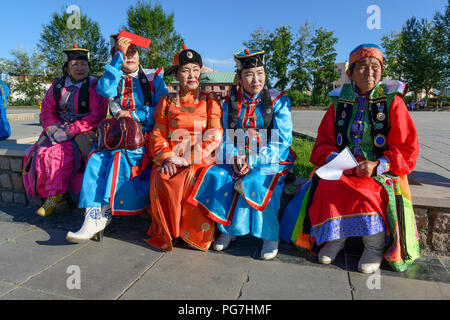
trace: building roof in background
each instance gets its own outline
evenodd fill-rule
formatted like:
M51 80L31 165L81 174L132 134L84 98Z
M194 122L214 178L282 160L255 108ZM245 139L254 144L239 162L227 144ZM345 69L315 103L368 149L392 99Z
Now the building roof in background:
M215 71L211 72L207 72L202 69L201 82L203 84L233 84L236 73L234 72L221 72ZM176 85L179 82L175 80L175 81L170 84Z
M202 72L201 80L203 84L227 83L231 84L234 83L234 79L236 74L235 72L204 72L203 74Z

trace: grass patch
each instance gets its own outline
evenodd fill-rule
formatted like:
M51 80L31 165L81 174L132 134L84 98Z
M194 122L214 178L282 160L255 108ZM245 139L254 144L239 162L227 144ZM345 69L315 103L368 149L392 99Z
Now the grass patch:
M309 177L311 173L315 167L309 160L314 145L314 141L312 140L294 136L293 141L291 147L297 155L297 158L294 164L293 170L294 174L298 177Z

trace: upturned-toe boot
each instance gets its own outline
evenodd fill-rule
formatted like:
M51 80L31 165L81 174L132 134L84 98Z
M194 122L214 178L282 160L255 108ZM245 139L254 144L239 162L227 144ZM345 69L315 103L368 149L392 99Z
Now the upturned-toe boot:
M58 195L49 196L41 207L37 210L37 214L43 217L47 217L51 215L55 210L57 205L61 201L63 194L56 194Z
M103 237L103 233L105 228L111 221L112 217L111 217L109 205L101 208L97 207L92 207L86 208L85 214L85 218L82 227L76 233L68 232L66 238L70 242L77 243L93 239L97 241L101 241Z

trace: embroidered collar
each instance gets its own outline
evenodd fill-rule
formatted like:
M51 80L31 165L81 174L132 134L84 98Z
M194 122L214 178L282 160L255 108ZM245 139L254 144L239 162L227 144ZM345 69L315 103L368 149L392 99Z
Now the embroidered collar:
M87 80L87 78L83 80L78 82L74 82L70 76L68 78L67 76L65 82L64 86L67 87L68 87L72 85L78 87L76 88L81 88L82 84Z
M242 91L243 95L244 103L248 104L252 104L258 102L260 97L261 92L258 93L253 96L248 95L245 91Z
M139 69L139 65L137 69L135 72L129 73L128 74L124 72L122 77L125 78L128 76L133 77L131 78L135 78L138 77Z

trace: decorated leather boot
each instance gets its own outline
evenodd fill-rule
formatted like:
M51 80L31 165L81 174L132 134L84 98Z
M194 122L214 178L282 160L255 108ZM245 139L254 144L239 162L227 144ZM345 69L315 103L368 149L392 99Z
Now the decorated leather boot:
M71 232L68 232L66 238L69 242L76 243L86 241L92 239L100 242L103 238L104 228L110 223L112 219L109 205L108 205L101 208L97 207L92 207L86 208L84 222L80 230L75 233Z
M58 194L53 196L49 196L41 207L37 210L37 214L43 217L47 217L49 216L55 211L56 207L61 200L63 194Z

